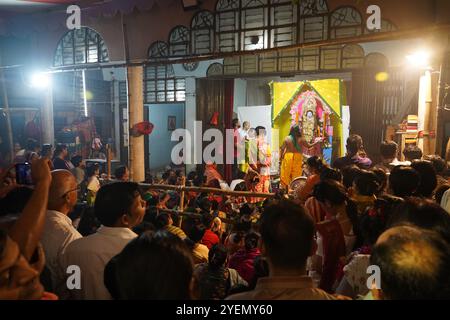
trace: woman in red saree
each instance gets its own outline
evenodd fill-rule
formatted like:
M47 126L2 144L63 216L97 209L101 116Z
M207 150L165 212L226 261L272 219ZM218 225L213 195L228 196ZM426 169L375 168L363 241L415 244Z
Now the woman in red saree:
M259 126L255 128L256 134L256 152L251 152L250 157L250 166L259 174L253 177L250 182L250 190L254 192L263 193L270 193L270 169L272 160L272 156L270 146L266 141L266 130L263 126ZM265 199L254 197L250 199L251 203L259 202Z

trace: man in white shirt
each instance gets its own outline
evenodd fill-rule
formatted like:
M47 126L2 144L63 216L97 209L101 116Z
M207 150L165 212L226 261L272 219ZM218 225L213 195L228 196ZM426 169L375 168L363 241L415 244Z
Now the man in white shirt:
M243 127L239 129L240 140L242 141L246 139L248 135L248 132L250 128L250 123L248 121L244 121L243 123Z
M81 289L74 289L70 290L71 298L78 299L100 299L104 300L111 299L111 296L104 284L104 268L111 258L120 253L125 246L133 239L138 236L130 229L142 222L145 212L145 204L140 195L138 184L130 182L116 182L101 187L96 197L94 208L95 214L102 225L95 234L73 241L68 247L63 257L65 266L75 265L79 267L81 272Z
M380 164L377 166L385 168L388 172L389 171L396 166L403 165L408 166L412 163L409 161L399 161L397 157L398 155L398 144L393 141L385 141L381 143L380 148L380 153L382 160Z
M45 221L44 228L41 240L44 249L46 260L46 265L50 271L53 289L56 294L61 295L64 290L65 282L65 271L62 266L62 254L71 242L82 237L80 233L74 227L71 220L68 216L77 202L77 191L78 189L76 180L72 173L66 170L54 170L52 173L52 180L49 191L49 196Z

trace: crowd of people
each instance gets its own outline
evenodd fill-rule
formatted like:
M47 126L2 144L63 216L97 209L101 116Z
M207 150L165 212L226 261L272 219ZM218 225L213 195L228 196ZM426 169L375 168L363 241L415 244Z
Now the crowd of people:
M83 159L74 156L69 163L64 146L55 148L55 158L38 152L30 158L33 188L16 185L9 169L0 176L0 299L212 299L247 300L298 299L303 300L394 299L450 299L450 181L446 162L437 155L425 155L415 146L404 149L405 161L398 161L399 149L394 141L383 142L380 147L381 161L375 164L364 151L361 136L351 135L347 141L347 155L328 165L318 156L305 158L307 179L303 188L264 197L234 196L205 192L187 192L183 197L177 192L145 189L137 183L129 181L129 170L120 166L111 181L99 180L99 167L93 166L85 171ZM245 174L228 186L214 163L203 166L185 176L181 170L168 169L160 179L153 178L153 183L263 192L270 188L270 175L265 168L270 165L270 149L264 143L264 128L255 128L256 147L267 156L261 161L237 164L236 170ZM295 153L297 141L291 139L284 148L286 153ZM250 141L252 133L248 123L244 123L243 139ZM379 268L378 280L368 281L374 270L373 266ZM86 200L87 206L80 207L80 199ZM291 162L296 160L296 155L290 155Z

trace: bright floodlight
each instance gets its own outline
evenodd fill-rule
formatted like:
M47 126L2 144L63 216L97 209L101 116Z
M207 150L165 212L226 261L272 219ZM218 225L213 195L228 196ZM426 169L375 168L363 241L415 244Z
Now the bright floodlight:
M418 51L414 53L406 56L406 58L410 64L412 66L422 68L428 68L430 65L430 53L426 51Z
M49 86L50 82L50 78L48 74L47 73L39 72L40 73L36 73L31 76L31 86L38 88L45 88Z

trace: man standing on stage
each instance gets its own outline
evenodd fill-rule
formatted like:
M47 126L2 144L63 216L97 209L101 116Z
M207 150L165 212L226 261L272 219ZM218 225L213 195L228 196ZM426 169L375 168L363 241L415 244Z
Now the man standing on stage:
M322 142L323 138L316 139L316 141L311 144L306 141L302 135L299 125L294 125L291 129L289 135L285 139L283 144L281 148L281 175L280 173L281 186L286 189L288 189L291 182L296 178L302 176L303 156L303 148L312 148L317 144Z
M241 141L246 141L244 140L248 139L248 133L250 129L250 122L246 121L244 121L242 126L243 127L239 129L239 132Z

